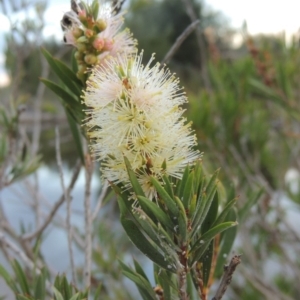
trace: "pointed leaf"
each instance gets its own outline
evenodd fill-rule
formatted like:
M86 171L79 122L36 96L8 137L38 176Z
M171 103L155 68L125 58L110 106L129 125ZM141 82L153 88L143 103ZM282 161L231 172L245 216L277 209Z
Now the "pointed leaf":
M135 246L151 260L163 268L168 270L171 271L175 272L177 270L173 267L175 266L170 265L163 255L155 248L141 232L134 222L133 221L122 218L121 217L121 222L128 236Z
M228 229L221 234L221 243L220 250L218 254L218 257L216 265L215 276L218 277L222 275L223 273L224 265L227 257L231 249L237 234L237 226ZM231 209L226 220L227 221L233 221L237 219L237 215L235 210Z
M228 203L222 211L218 217L214 222L212 226L213 227L223 222L225 219L227 215L234 205L236 204L237 198L234 199L229 202Z
M184 189L186 185L190 171L190 170L189 166L186 166L186 167L183 174L182 179L177 183L176 192L175 191L176 196L180 199L182 199L183 195Z
M192 247L191 251L191 255L193 256L192 260L192 264L196 261L198 261L201 257L209 245L210 241L218 234L227 229L237 225L237 222L225 222L223 223L218 225L209 230L198 239Z
M136 272L140 275L146 279L144 280L147 280L150 285L150 282L147 277L143 269L139 263L134 259L134 264Z
M45 284L46 279L43 275L43 273L39 275L36 282L34 294L35 299L41 299L41 300L45 299L46 295L46 291Z
M123 274L134 282L137 286L143 296L143 299L148 300L155 300L157 299L155 294L153 290L150 285L151 284L148 284L142 276L138 274L134 274L130 272L124 271L122 271Z
M27 277L24 272L21 266L18 262L17 260L14 260L12 264L12 266L16 275L17 281L20 285L21 289L24 294L30 295L30 291L29 286L27 279Z
M196 234L201 227L203 222L205 219L208 213L212 203L214 199L217 188L217 184L216 179L218 172L218 170L211 178L206 188L206 194L204 195L199 195L198 200L199 205L196 213L193 222L193 230L192 237Z
M41 48L41 50L44 56L55 73L68 88L70 91L79 97L81 95L82 91L82 84L80 80L78 79L76 75L69 67L59 60L52 57L52 56L45 48ZM78 102L81 99L77 99Z
M132 168L128 159L124 156L124 159L127 170L131 184L132 184L133 189L137 196L140 195L145 197L145 195L141 186L138 181L136 176Z
M214 243L212 240L209 244L209 245L201 258L202 266L203 280L204 286L207 286L209 280L211 268L212 261L213 255Z
M83 113L81 104L76 100L76 98L61 87L58 85L46 79L43 78L39 79L50 89L57 95L61 98L61 102L62 104L68 111L77 123L81 124L81 120L82 121L84 117L84 113Z
M194 183L194 171L191 171L189 175L186 183L183 190L183 194L182 201L184 205L185 209L189 209L191 200L194 193L193 185Z
M164 202L166 206L170 212L170 216L172 221L174 222L178 216L179 211L174 201L167 192L154 177L150 177L151 182L155 188L161 198Z
M53 286L52 289L54 293L55 299L56 300L64 300L64 299L61 293Z
M168 176L165 175L163 176L164 188L170 196L172 198L174 198L173 188L171 183L168 177Z
M171 289L172 283L170 277L167 275L167 271L165 270L160 270L159 273L159 275L157 276L159 284L160 284L163 290L163 292L164 300L171 300Z
M179 209L178 221L179 233L183 243L187 240L187 232L188 222L186 214L185 208L181 200L176 196L175 195L174 199L176 202L177 206Z
M242 208L238 211L239 221L241 221L245 220L246 216L250 210L257 202L264 192L264 190L262 187L258 192L254 194L254 196L249 199Z
M5 281L10 288L11 288L13 292L18 293L19 291L18 287L17 286L15 281L2 265L0 265L0 276L2 276Z
M142 196L138 196L138 199L140 204L144 211L145 211L145 208L147 208L147 210L151 212L151 213L156 219L158 221L166 227L172 230L174 230L174 226L171 220L167 214L159 207L153 202L152 202L147 198Z
M80 293L77 293L71 297L70 300L77 300L80 295Z

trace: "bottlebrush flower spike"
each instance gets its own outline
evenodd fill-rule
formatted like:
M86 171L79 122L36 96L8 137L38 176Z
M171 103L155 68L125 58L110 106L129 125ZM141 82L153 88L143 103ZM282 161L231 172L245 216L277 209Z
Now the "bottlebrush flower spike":
M102 64L108 56L117 56L117 54L132 55L137 52L137 42L132 36L128 29L121 29L123 25L123 17L124 13L114 13L114 9L109 3L102 0L94 0L90 6L84 2L77 3L76 1L72 1L72 10L64 14L61 24L62 28L65 32L64 39L66 43L72 45L78 49L75 55L79 68L78 77L85 79L84 76L85 72L93 66Z
M150 67L155 57L152 57L146 66L142 66L142 54L131 57L119 55L106 61L105 65L94 68L87 82L87 88L82 99L89 109L86 111L87 117L85 124L87 126L92 150L96 158L101 161L101 168L103 177L114 183L121 183L126 187L130 188L130 183L123 157L127 157L146 195L151 198L155 197L156 193L151 184L149 176L153 176L160 180L164 174L181 179L183 171L187 164L192 164L201 157L200 152L192 149L196 144L196 139L191 129L191 124L186 122L182 115L184 111L180 106L188 100L179 84L179 80L165 68L158 63ZM166 167L162 168L165 162Z

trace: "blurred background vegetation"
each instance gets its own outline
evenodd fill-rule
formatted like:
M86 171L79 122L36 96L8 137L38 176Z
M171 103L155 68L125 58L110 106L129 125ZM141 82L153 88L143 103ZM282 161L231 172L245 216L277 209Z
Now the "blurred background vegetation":
M238 223L238 233L232 252L242 254L242 264L236 272L229 292L223 299L297 299L300 294L300 225L299 221L300 199L300 161L299 157L300 145L300 106L300 57L299 40L296 36L287 44L284 36L248 36L246 23L243 29L243 43L237 48L233 46L233 37L235 30L229 27L226 17L216 12L205 10L206 2L194 0L193 7L201 25L187 38L168 64L172 72L176 72L185 87L189 100L186 110L187 119L192 120L199 144L199 149L204 152L203 162L209 173L219 168L225 194L240 197L237 205ZM59 125L61 131L62 157L70 168L76 162L76 155L63 110L54 95L39 80L39 76L55 79L40 52L40 46L44 47L56 57L63 59L69 65L71 61L71 48L53 39L44 39L41 33L45 23L44 14L47 2L2 1L1 5L2 13L11 18L11 31L5 36L5 67L10 79L10 85L1 88L2 118L0 122L1 135L0 172L3 180L7 154L12 146L19 160L25 157L31 164L25 166L20 175L29 173L38 166L31 163L41 154L40 161L55 169L54 125ZM178 37L193 20L182 0L132 0L126 3L126 23L139 43L139 49L144 49L144 58L147 62L153 51L161 62ZM131 299L130 292L121 284L118 266L114 253L118 253L118 242L124 250L131 245L117 232L111 236L113 230L122 230L118 225L109 226L111 218L119 219L112 200L105 209L108 213L95 226L95 231L99 231L101 246L105 251L99 252L95 249L95 282L104 281L103 299ZM25 11L29 7L35 11L33 18L30 14L20 21L13 19L13 15ZM6 145L7 136L15 135L16 146ZM10 187L2 181L0 190ZM4 114L10 122L6 123Z

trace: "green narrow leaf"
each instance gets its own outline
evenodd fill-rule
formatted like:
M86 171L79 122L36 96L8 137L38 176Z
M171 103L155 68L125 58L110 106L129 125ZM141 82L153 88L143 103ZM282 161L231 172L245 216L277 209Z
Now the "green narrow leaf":
M176 272L176 270L173 265L169 264L168 262L163 255L159 252L158 251L141 232L134 222L130 220L124 219L126 218L121 218L121 222L124 229L128 236L135 246L151 260L163 268L168 270L171 271Z
M144 280L148 280L147 281L150 285L150 282L147 277L143 269L139 263L134 259L133 262L134 260L134 264L136 272L140 275L146 279Z
M257 90L261 92L266 96L272 100L278 105L289 112L290 115L294 118L299 121L300 120L300 116L299 112L289 105L289 103L278 93L273 89L267 86L261 82L253 78L249 80L250 85L253 87Z
M27 297L27 296L22 295L18 294L17 296L17 300L32 300L34 299L30 296Z
M141 273L143 273L143 275L135 271L126 265L121 261L119 260L122 269L122 273L127 277L134 281L138 288L140 293L143 297L143 299L152 299L153 295L155 298L155 294L149 281L140 266L139 265L138 269L141 269ZM135 260L135 267L137 262Z
M97 20L98 18L99 6L99 2L98 0L94 0L91 6L92 12L92 13L94 20Z
M70 129L72 133L73 137L76 147L77 151L83 165L85 165L85 162L83 148L81 140L81 135L79 131L77 123L74 120L67 110L66 109L66 114Z
M208 213L214 198L217 188L217 184L216 180L218 173L218 171L214 173L214 174L211 178L206 188L206 192L205 194L199 195L198 200L196 212L194 216L193 225L192 224L193 231L191 236L193 237L198 231L201 228L202 224L206 217Z
M237 226L228 229L221 234L221 241L220 250L218 254L218 257L216 265L215 273L216 277L220 277L223 273L224 265L226 260L235 240L237 232ZM228 215L226 219L226 221L233 221L237 219L237 215L235 209L232 208Z
M203 280L204 286L207 286L209 280L211 267L213 254L214 244L212 240L204 253L201 258L203 274Z
M159 270L159 275L156 276L161 287L162 287L163 291L164 300L171 300L171 287L173 283L172 283L170 278L166 270ZM171 273L170 275L172 276ZM176 290L176 287L175 288Z
M218 190L214 195L213 200L211 204L208 212L202 224L201 229L201 233L203 234L211 228L215 226L212 225L215 223L217 216L219 208L219 201Z
M132 185L133 189L137 196L144 196L145 198L145 195L141 186L138 181L136 176L132 168L128 159L124 156L124 159L126 167L129 177L130 181Z
M125 217L128 214L132 216L135 220L135 216L132 211L132 201L130 201L125 193L122 194L122 191L120 191L120 188L115 185L111 183L111 186L117 195L117 199L120 210L120 213L121 217Z
M102 285L101 282L97 289L94 295L94 300L98 300L101 299L100 296L100 294L102 290Z
M142 219L139 217L135 218L136 223L145 233L156 245L159 248L164 252L166 252L168 248L176 249L176 245L175 245L173 240L172 239L162 227L158 223L158 227L147 215L143 215ZM179 248L178 251L180 250Z
M5 281L10 288L11 288L13 292L18 293L19 291L19 290L15 282L11 276L1 264L0 267L0 276L2 276Z
M138 196L138 199L141 206L144 211L145 211L145 208L147 208L147 210L151 212L151 213L155 218L158 221L166 227L174 231L174 226L171 220L167 214L159 207L153 202L149 199L145 197L141 196Z
M57 59L53 58L51 54L44 48L40 48L44 56L55 73L68 88L71 92L75 94L79 98L82 92L82 85L81 81L77 78L76 74L66 65L62 62ZM78 103L81 99L77 99Z
M171 198L174 198L173 188L171 183L168 177L169 176L164 175L163 177L164 187L167 192Z
M187 287L188 299L190 300L194 300L195 298L195 291L192 279L191 273L188 273L187 276Z
M67 109L70 114L79 125L82 121L84 117L84 112L82 111L82 107L73 96L61 87L58 85L46 79L43 78L39 79L61 99L61 101L62 105Z
M24 272L21 266L18 262L17 260L14 260L12 264L12 266L16 275L17 281L20 285L21 289L24 294L30 295L30 291L29 286L27 281L27 277Z
M181 200L176 196L175 195L174 199L176 202L177 206L179 209L178 221L179 233L181 237L183 242L185 242L187 239L187 230L188 222L185 209L183 204Z
M219 224L224 221L227 215L232 208L234 204L235 206L237 199L236 197L235 199L234 199L227 203L227 204L218 217L214 222L212 226L213 227Z
M43 271L37 278L37 280L35 286L34 295L35 299L37 299L41 300L45 299L46 295L45 283L46 279L44 276Z
M250 210L257 202L261 196L264 192L264 190L262 187L255 195L248 200L238 212L239 221L241 222L241 221L245 220L246 216Z
M200 185L201 187L202 175L203 174L202 171L203 171L202 167L202 163L201 161L197 161L197 162L194 169L194 174L195 172L194 179L194 192L198 194L200 192L199 190Z
M190 171L190 167L188 166L186 166L186 167L183 174L182 179L178 182L175 193L178 198L179 196L179 199L182 199L185 186L186 186L186 182L187 182Z
M194 186L194 171L191 171L189 175L185 187L184 185L182 201L184 205L185 209L189 209L191 200L194 193L193 184Z
M150 177L151 182L155 188L161 198L164 202L166 206L170 212L170 216L173 223L175 222L178 216L179 212L179 211L174 201L167 192L154 177Z
M192 260L192 264L200 259L203 254L208 246L211 240L218 234L227 229L237 225L237 222L224 222L214 227L209 230L198 239L194 244L190 252L193 257Z
M133 272L122 271L123 274L134 282L137 286L139 290L139 291L145 300L155 300L157 299L155 294L152 288L151 287L141 275L132 273Z
M71 285L68 282L66 276L63 276L61 284L62 289L60 291L62 294L65 300L66 299L70 299L70 298L72 294L72 289Z
M55 299L56 300L64 300L64 299L61 293L53 286L52 289L54 293Z
M70 300L77 300L80 295L80 293L77 293L71 297Z

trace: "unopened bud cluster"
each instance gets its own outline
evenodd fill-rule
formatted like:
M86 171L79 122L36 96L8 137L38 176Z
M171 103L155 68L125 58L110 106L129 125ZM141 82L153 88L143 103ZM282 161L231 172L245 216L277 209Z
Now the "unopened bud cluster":
M111 7L97 0L94 0L91 5L81 2L77 9L69 14L68 24L64 26L65 32L65 39L66 43L71 44L77 48L75 55L78 65L78 70L77 75L79 79L86 80L86 73L90 68L103 62L107 55L113 56L117 53L127 52L126 54L130 55L136 52L136 41L132 37L128 30L119 31L123 24L123 19L122 14L113 15Z

